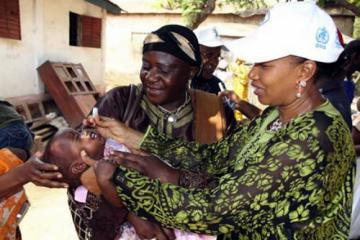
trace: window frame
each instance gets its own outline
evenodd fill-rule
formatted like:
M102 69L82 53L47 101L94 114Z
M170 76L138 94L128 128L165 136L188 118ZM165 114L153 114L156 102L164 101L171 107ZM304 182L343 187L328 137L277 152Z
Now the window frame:
M20 9L19 0L0 0L0 37L2 38L6 38L18 40L21 40L20 11Z

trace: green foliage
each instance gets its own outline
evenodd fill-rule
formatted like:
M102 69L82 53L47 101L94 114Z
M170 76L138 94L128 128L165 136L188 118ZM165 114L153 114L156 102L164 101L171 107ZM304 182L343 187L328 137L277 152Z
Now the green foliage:
M183 18L187 26L195 26L205 20L206 16L202 18L198 16L204 13L205 6L211 2L215 1L217 6L228 5L232 5L236 8L240 10L249 9L257 9L262 8L267 6L265 2L267 0L157 0L155 4L156 6L167 9L181 9ZM341 0L317 0L318 4L323 7L329 4L337 4L343 5L345 1ZM357 8L360 8L360 0L346 0L345 4L346 6L346 2L352 5ZM205 14L211 14L211 9L210 12L205 13ZM285 0L277 0L278 2ZM354 14L358 15L357 13Z
M360 17L356 17L355 20L354 25L353 38L360 39Z
M326 3L328 3L332 2L333 4L334 0L318 0L318 5L323 7L323 5L324 7Z
M179 0L180 2L180 6L182 10L183 16L192 15L190 14L201 12L205 3L207 3L207 0Z
M161 9L162 8L171 10L180 8L180 1L178 0L157 0L152 3L152 6L157 9Z
M226 4L230 4L241 9L257 9L262 7L266 7L266 5L264 1L262 0L256 0L258 1L250 0L224 0Z
M195 23L198 21L203 21L198 17L203 13L205 8L206 10L206 5L212 1L216 2L217 6L221 6L226 4L231 5L238 9L256 9L261 7L265 7L266 5L263 0L159 0L155 2L155 6L160 7L167 9L181 9L183 18L186 25L191 27L198 24ZM208 12L209 14L212 12Z
M321 6L325 6L327 4L333 4L337 2L337 0L318 0L318 4ZM360 7L360 0L346 0L348 3L353 4L358 7Z
M350 3L353 4L358 7L360 7L360 0L346 0Z

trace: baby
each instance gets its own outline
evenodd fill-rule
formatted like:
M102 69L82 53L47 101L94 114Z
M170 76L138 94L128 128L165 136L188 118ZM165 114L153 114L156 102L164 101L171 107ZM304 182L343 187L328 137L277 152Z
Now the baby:
M96 181L95 174L91 174L91 168L81 160L81 151L84 150L96 160L102 159L105 153L109 152L110 147L114 148L113 140L107 140L100 135L93 129L85 129L80 132L70 129L65 129L58 132L48 143L44 151L43 160L45 162L56 164L59 168L59 172L63 173L63 181L69 184L69 191L74 191L74 199L68 203L77 205L76 211L72 212L74 219L80 214L87 222L77 223L76 229L80 239L84 239L91 236L91 239L115 239L119 233L121 225L125 222L127 213L126 208L119 208L110 204L101 197L99 188ZM87 189L82 185L86 181ZM118 149L123 151L126 149Z
M86 225L93 226L91 230L92 239L141 240L136 234L135 230L129 223L125 224L127 209L121 208L112 205L102 199L99 187L98 187L95 176L88 165L82 161L81 152L83 149L93 160L98 160L110 155L112 151L129 151L125 146L112 139L105 139L93 129L85 129L80 132L70 129L65 129L58 132L48 143L45 149L43 160L45 162L56 164L63 175L63 181L69 184L70 188L76 189L74 195L75 200L80 204L87 204L87 198L91 197L98 202L99 208L90 209L93 213L86 217L100 215L102 219L97 220L95 224L91 224L91 218ZM183 232L175 229L174 232L177 240L190 240L215 239L215 237ZM108 227L104 229L104 223L107 223ZM89 206L87 206L87 211L89 211ZM98 226L99 222L102 226ZM82 184L86 185L86 189L83 185ZM103 236L108 234L108 237Z

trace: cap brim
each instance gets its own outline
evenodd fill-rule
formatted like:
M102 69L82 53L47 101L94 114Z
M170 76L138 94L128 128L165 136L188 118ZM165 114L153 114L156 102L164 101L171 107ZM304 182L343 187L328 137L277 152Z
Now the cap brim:
M224 46L224 42L220 40L212 40L214 41L199 42L200 45L203 45L209 47L219 47Z
M257 63L270 61L284 57L289 55L287 49L286 51L286 46L278 47L279 43L274 41L270 36L265 39L261 39L254 35L250 35L250 36L239 39L225 43L225 47L229 49L230 52L236 57L246 61L250 63Z

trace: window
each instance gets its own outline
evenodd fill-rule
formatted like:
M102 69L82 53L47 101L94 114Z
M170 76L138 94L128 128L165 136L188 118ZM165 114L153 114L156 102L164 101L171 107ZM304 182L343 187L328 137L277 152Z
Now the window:
M20 21L19 0L0 0L0 37L15 39L21 39Z
M70 25L69 30L69 44L72 46L81 46L88 47L101 48L101 18L97 18L78 14L71 12L70 11L69 18Z

